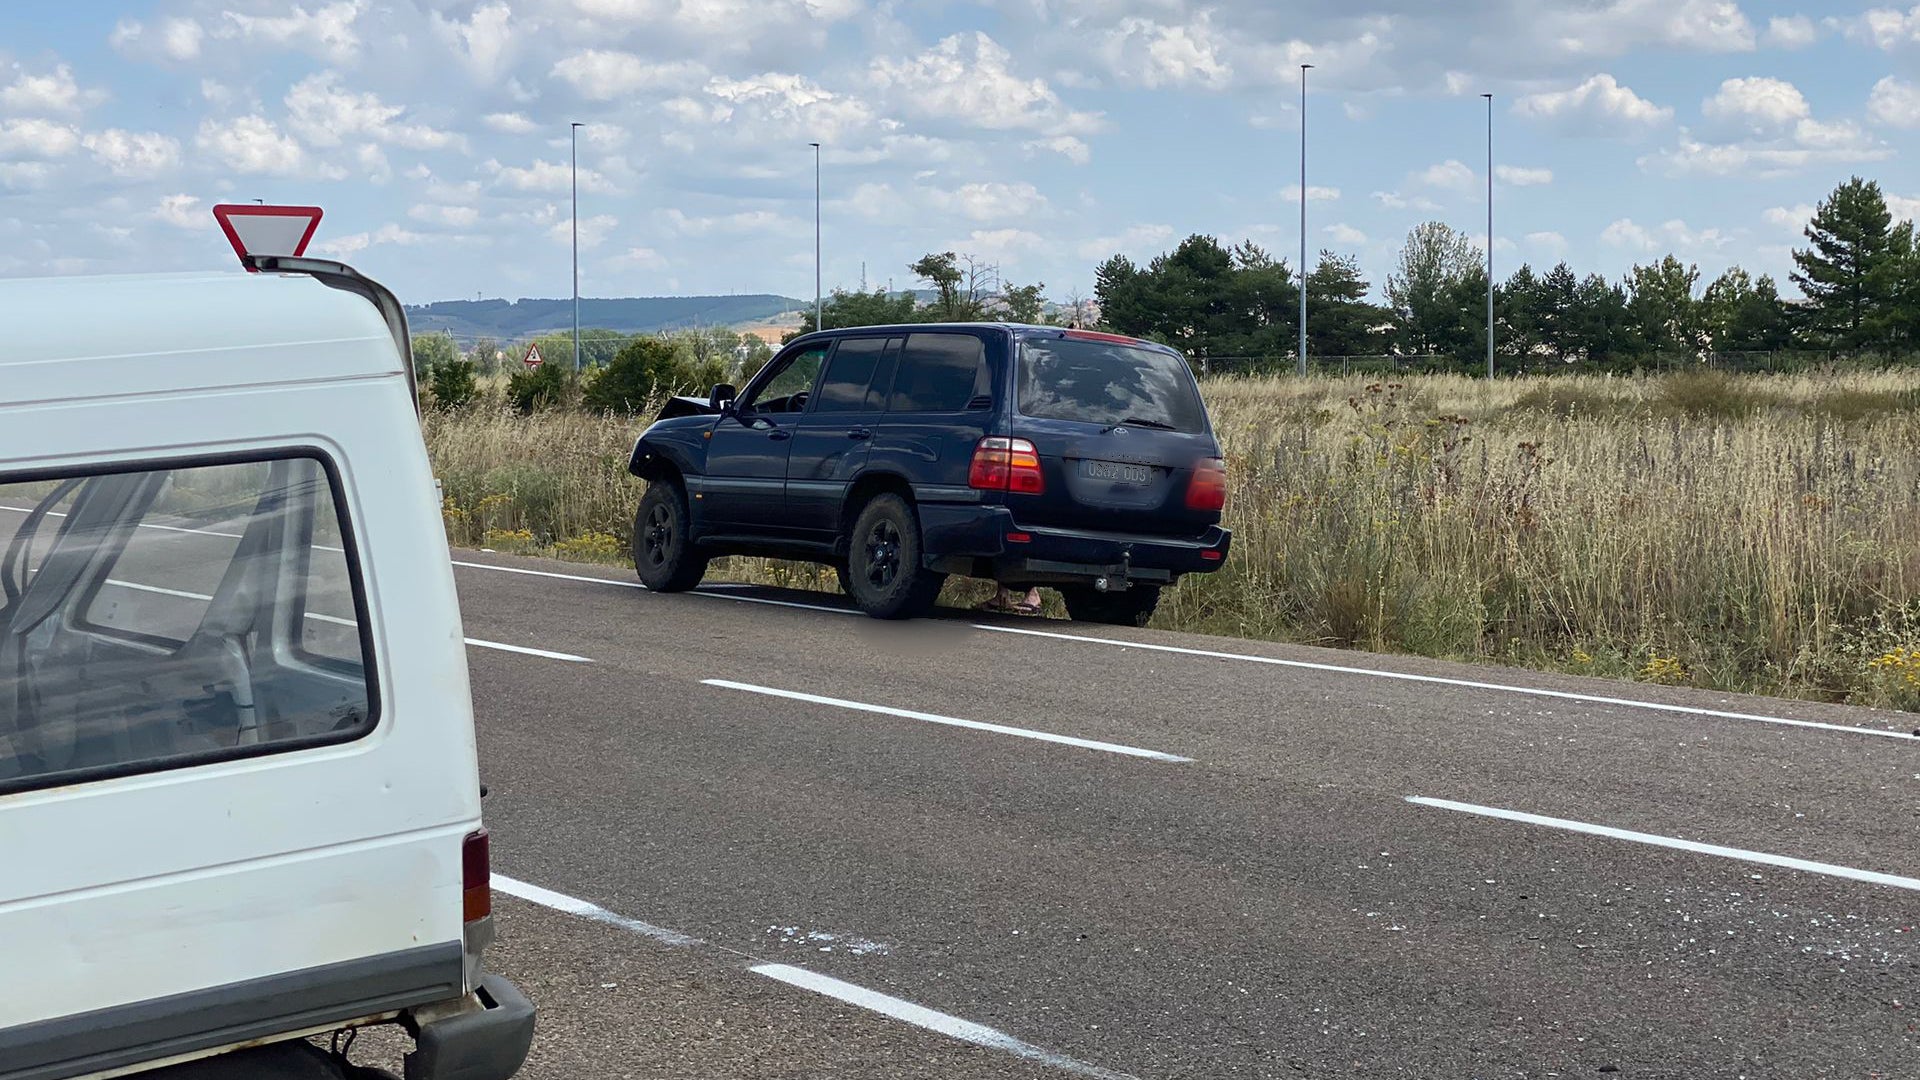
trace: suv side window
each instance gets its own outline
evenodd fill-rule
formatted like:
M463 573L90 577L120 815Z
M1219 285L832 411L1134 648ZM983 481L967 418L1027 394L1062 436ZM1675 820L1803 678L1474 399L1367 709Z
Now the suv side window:
M900 358L889 407L891 412L953 412L967 409L974 399L991 393L989 368L986 362L984 341L975 335L956 333L915 333L908 336Z
M812 388L819 375L829 347L824 344L811 347L790 357L772 377L739 406L740 413L797 413L806 409Z
M841 340L830 361L813 407L817 412L853 412L866 410L870 387L889 340L883 337L854 337Z
M340 515L337 483L319 457L302 455L201 466L136 469L49 480L0 482L0 586L0 792L152 771L352 739L373 728L377 703L359 570Z

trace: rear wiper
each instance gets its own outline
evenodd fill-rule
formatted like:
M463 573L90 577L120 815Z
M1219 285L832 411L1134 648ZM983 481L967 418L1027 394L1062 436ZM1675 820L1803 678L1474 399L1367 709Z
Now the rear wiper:
M1171 431L1179 430L1173 425L1150 419L1135 417L1129 417L1106 428L1103 433L1109 433L1118 428L1125 426L1136 426Z

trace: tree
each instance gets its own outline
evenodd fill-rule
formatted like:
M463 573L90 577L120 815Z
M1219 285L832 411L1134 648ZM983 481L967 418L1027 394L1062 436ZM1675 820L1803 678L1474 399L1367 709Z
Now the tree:
M836 289L822 302L821 319L824 329L898 324L923 320L912 292L889 292L882 286L871 292ZM786 333L782 340L789 341L814 330L814 321L809 316L800 327Z
M1871 336L1890 352L1920 350L1920 236L1913 221L1903 221L1891 231L1887 255L1880 268L1874 287L1883 302L1880 310L1869 320Z
M514 372L509 379L507 391L508 400L518 412L529 414L563 406L572 395L573 385L570 368L565 364L548 362L537 368Z
M451 336L443 332L412 336L411 344L415 370L423 379L429 376L433 369L440 364L457 361L459 357L459 351Z
M1458 340L1469 313L1461 307L1462 281L1480 267L1479 255L1467 237L1441 222L1427 222L1411 230L1393 273L1387 279L1385 292L1395 320L1399 347L1410 353L1424 354L1448 351L1447 344ZM1479 270L1484 282L1484 267Z
M955 322L976 321L984 317L986 302L997 286L998 270L973 255L959 255L949 252L927 254L909 266L910 270L939 293L933 305L935 318L941 321Z
M688 389L688 374L673 343L660 337L642 334L630 340L607 365L596 370L584 385L583 404L590 410L630 415L643 410L656 395Z
M1496 345L1504 352L1524 362L1544 346L1547 326L1551 311L1551 300L1545 279L1536 276L1530 265L1524 263L1506 282L1496 287L1496 318L1500 327Z
M1855 176L1835 189L1819 206L1804 232L1812 248L1795 250L1792 257L1797 268L1790 278L1808 298L1802 312L1804 328L1813 339L1832 348L1855 350L1872 345L1873 323L1885 301L1886 274L1882 267L1890 249L1891 216L1878 184Z
M1651 266L1634 266L1629 274L1627 283L1630 326L1644 349L1658 354L1696 356L1706 347L1707 332L1701 307L1693 295L1699 276L1697 265L1684 265L1671 254Z
M1149 316L1143 297L1144 272L1124 255L1115 254L1097 267L1095 273L1095 299L1102 324L1121 333L1138 335L1146 332Z
M1717 352L1769 352L1785 348L1790 342L1786 311L1771 277L1764 275L1756 281L1741 267L1734 265L1708 286L1701 301L1702 320L1712 349Z
M1366 355L1375 352L1373 328L1382 321L1379 310L1364 301L1370 284L1361 277L1356 258L1322 250L1319 262L1306 281L1309 345L1310 352L1317 355L1345 356Z
M1043 291L1045 286L1043 281L1029 285L1020 286L1008 285L1004 287L1000 298L1005 307L1005 316L1010 322L1036 324L1041 321L1045 302Z
M1602 366L1614 365L1630 359L1634 352L1634 341L1628 326L1627 297L1625 289L1609 282L1598 274L1589 274L1578 286L1568 313L1568 331L1566 339L1573 353L1593 365Z
M1541 343L1562 363L1572 359L1579 353L1575 314L1579 281L1570 266L1562 260L1540 281L1535 316L1539 324L1538 332Z
M469 405L477 395L476 368L474 361L456 357L436 363L429 370L427 379L433 405L441 410L455 410Z

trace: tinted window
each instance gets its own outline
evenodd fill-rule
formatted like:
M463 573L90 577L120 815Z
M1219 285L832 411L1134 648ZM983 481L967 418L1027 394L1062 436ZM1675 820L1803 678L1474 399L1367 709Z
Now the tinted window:
M813 408L817 411L859 411L866 408L869 387L886 347L887 338L851 338L842 340L833 355Z
M60 482L0 483L0 732L0 790L153 770L352 737L372 725L373 697L357 570L345 551L334 488L321 461L305 457L201 467L101 474Z
M1018 378L1018 408L1025 416L1087 422L1105 426L1130 422L1188 432L1205 431L1204 411L1186 362L1174 354L1117 343L1067 338L1031 338L1021 342Z
M938 334L916 333L907 337L894 382L890 410L896 412L944 412L964 410L976 395L986 393L990 389L983 340L970 334Z
M820 372L826 353L826 346L810 347L792 357L743 406L743 411L778 412L799 412L805 407L806 398Z

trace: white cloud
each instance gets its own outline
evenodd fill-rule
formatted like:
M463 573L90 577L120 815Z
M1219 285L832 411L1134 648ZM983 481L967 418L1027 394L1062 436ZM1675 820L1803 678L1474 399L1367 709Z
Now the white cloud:
M1896 195L1889 193L1885 197L1890 213L1894 221L1920 221L1920 197L1909 197Z
M1717 228L1695 230L1679 219L1668 220L1655 230L1641 225L1628 218L1621 218L1612 222L1601 232L1600 241L1610 246L1646 253L1661 251L1685 252L1694 251L1719 251L1731 243L1731 238Z
M136 20L127 19L119 21L109 36L109 42L116 49L129 56L159 58L181 63L192 61L200 57L206 33L200 23L191 18L177 17L165 19L150 28Z
M1472 168L1455 159L1451 159L1428 167L1412 177L1415 182L1432 187L1457 191L1472 190L1476 185L1476 175Z
M581 219L579 223L579 243L582 250L589 250L600 246L619 224L617 217L602 214ZM559 243L571 244L573 235L571 217L553 224L548 231L550 238Z
M496 132L512 135L526 135L538 130L538 125L522 114L517 113L494 113L485 115L481 120L485 125Z
M1341 190L1337 187L1314 185L1308 185L1306 192L1308 202L1327 201L1335 201L1341 199ZM1301 188L1298 183L1287 185L1280 190L1280 197L1282 201L1296 203L1300 200Z
M303 150L296 140L283 132L268 119L257 114L230 119L206 118L201 122L196 140L199 149L214 156L220 164L233 171L245 174L294 175L301 171L305 162Z
M1573 134L1630 135L1664 124L1673 118L1671 107L1658 106L1618 82L1611 74L1602 73L1593 76L1571 89L1538 93L1521 97L1512 109L1519 116L1551 124Z
M213 30L213 36L222 39L235 38L303 51L334 63L348 63L356 57L361 44L355 24L367 7L367 0L340 0L311 9L296 3L284 15L262 16L230 11L223 12L223 22Z
M650 90L686 90L699 85L707 78L706 68L691 61L658 61L615 50L587 49L561 59L552 66L551 75L570 84L581 97L594 101L612 101Z
M1495 176L1502 183L1517 187L1546 185L1552 183L1554 174L1550 168L1521 167L1503 164L1495 167Z
M416 221L458 229L470 228L479 221L479 211L473 207L467 206L436 204L417 204L409 209L408 216Z
M1568 246L1568 241L1560 232L1547 230L1527 233L1524 239L1528 244L1556 258L1565 252Z
M1798 234L1802 233L1817 209L1811 204L1802 203L1791 207L1775 206L1764 211L1762 217L1770 225Z
M494 160L488 161L482 166L500 185L524 192L561 193L570 191L573 174L569 163L537 159L527 166L505 166ZM612 189L601 174L591 169L581 168L578 173L579 191L605 193Z
M0 109L15 114L75 114L105 98L104 92L94 90L81 90L68 64L57 64L51 72L37 74L20 69L13 81L0 90Z
M1368 240L1367 234L1356 228L1344 223L1337 223L1326 227L1324 231L1334 243L1350 246L1364 245Z
M1224 45L1213 32L1209 12L1199 11L1190 25L1165 25L1150 18L1130 16L1121 19L1116 27L1108 31L1100 49L1118 79L1149 88L1168 86L1197 86L1210 89L1223 88L1231 81L1233 70L1222 54Z
M1076 165L1084 165L1090 163L1091 151L1087 143L1078 137L1067 135L1059 135L1028 141L1022 144L1024 149L1031 151L1047 151L1060 154Z
M1811 116L1811 108L1806 98L1795 85L1779 78L1763 77L1730 78L1722 82L1717 92L1701 104L1703 115L1728 127L1743 129L1757 135L1771 134Z
M799 139L800 132L829 144L847 143L854 134L874 126L875 116L871 107L856 97L831 92L801 75L768 73L744 79L715 78L707 84L704 92L724 105L711 122L745 125L745 133L753 137L780 135L803 143L812 139Z
M386 104L374 93L358 93L338 87L336 73L329 71L314 74L293 85L285 97L289 127L315 147L333 147L352 137L362 136L416 150L442 149L466 144L463 137L421 124L398 122L406 108Z
M1018 77L1010 69L1011 53L985 33L977 32L951 35L933 47L904 62L883 56L874 63L872 76L876 86L893 95L902 109L969 126L993 130L1031 130L1046 134L1087 134L1101 127L1098 114L1070 110L1043 79Z
M664 270L670 263L654 249L646 247L634 247L624 253L609 260L610 264L618 268L650 270Z
M1868 105L1868 112L1875 122L1891 127L1904 128L1920 127L1920 87L1893 76L1887 76L1878 81L1872 89Z
M315 253L323 256L344 258L371 247L388 245L405 246L418 244L428 239L424 235L406 229L395 223L388 223L371 232L354 233L313 244Z
M208 226L210 218L200 206L201 199L187 194L174 194L162 198L150 215L153 219L180 229L202 230Z
M1903 47L1920 44L1920 3L1905 12L1891 8L1873 8L1855 17L1829 19L1828 24L1842 29L1850 39L1890 51Z
M1040 250L1046 246L1046 240L1034 232L1015 228L1002 228L987 230L974 230L965 238L957 241L951 246L954 250L975 255L995 263L1015 263L1022 253Z
M54 174L53 167L44 162L0 162L0 188L19 191L44 189L51 184Z
M504 70L507 58L516 37L511 21L511 9L507 3L496 0L476 8L466 23L447 18L436 11L430 15L435 30L478 79L489 79L496 77Z
M1392 210L1412 209L1423 212L1435 212L1442 208L1431 199L1423 195L1406 195L1399 192L1377 191L1370 196L1384 208Z
M45 159L63 157L72 153L81 145L81 138L77 130L63 123L35 117L13 119L0 119L0 160Z
M799 232L801 224L769 210L752 210L712 216L691 216L676 208L669 208L661 214L678 235L699 237L715 234L746 235L764 235L774 232ZM812 225L810 220L803 225L810 235Z
M233 89L211 78L202 78L199 87L202 100L219 108L226 108L234 103L238 96Z
M393 173L390 163L382 147L374 143L363 143L355 150L355 161L361 174L373 185L383 185L391 181Z
M1136 224L1117 235L1093 238L1079 245L1076 251L1080 258L1087 260L1103 260L1117 253L1124 254L1138 261L1165 250L1175 235L1174 227L1164 224Z
M1784 16L1777 16L1770 18L1765 36L1766 43L1777 48L1790 49L1806 48L1818 40L1818 29L1812 19L1803 15Z
M125 178L148 178L177 167L181 159L181 147L177 140L157 132L130 132L119 129L108 129L87 135L81 142L98 162L106 166L114 175Z
M1047 200L1032 183L977 182L966 184L951 192L933 192L933 199L935 203L977 221L994 221L1027 216L1046 207Z

